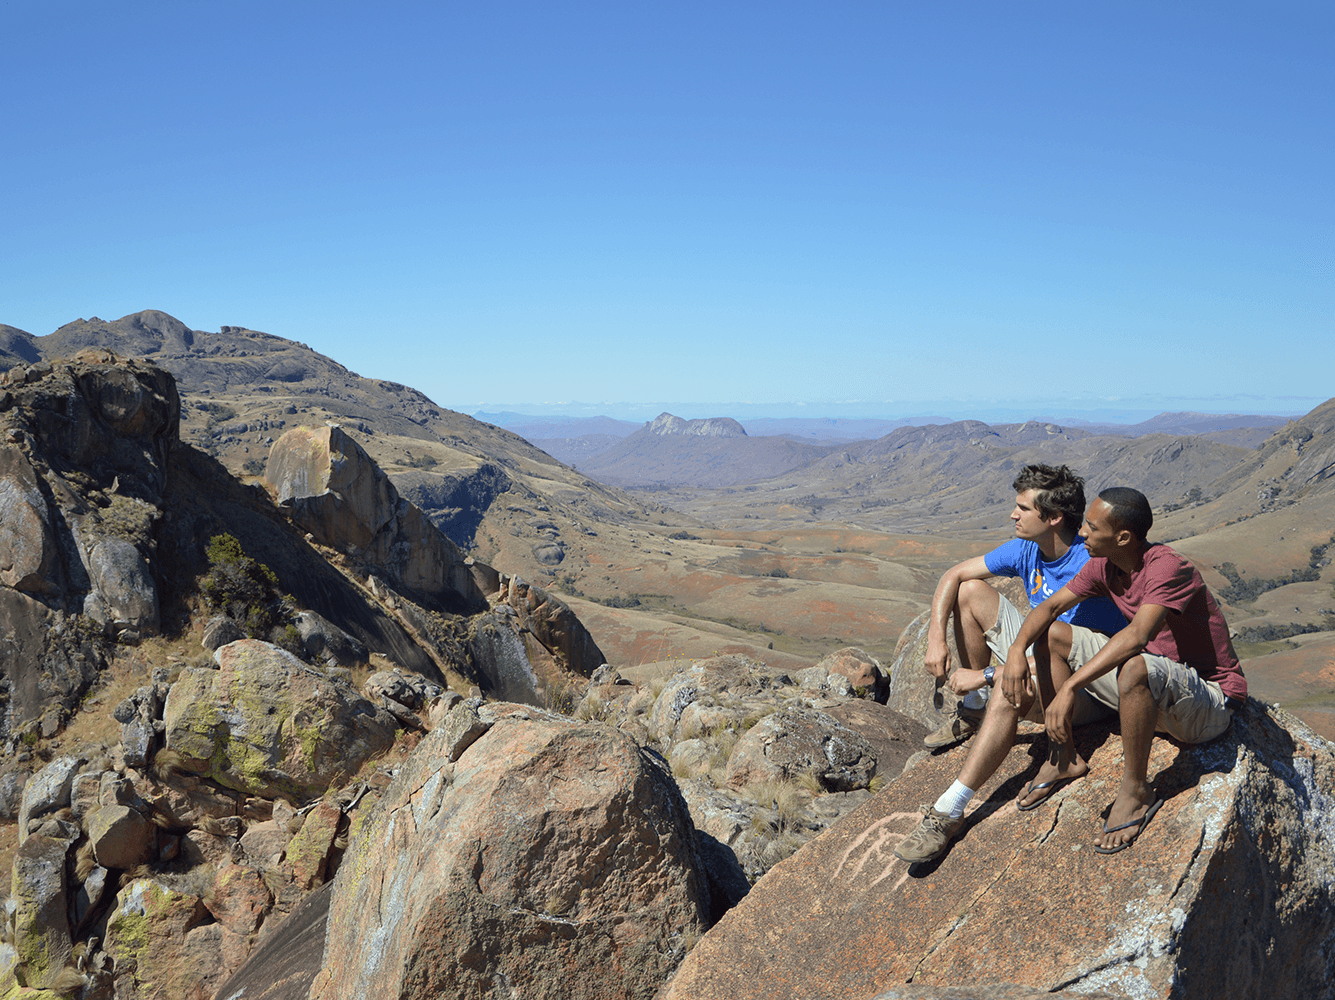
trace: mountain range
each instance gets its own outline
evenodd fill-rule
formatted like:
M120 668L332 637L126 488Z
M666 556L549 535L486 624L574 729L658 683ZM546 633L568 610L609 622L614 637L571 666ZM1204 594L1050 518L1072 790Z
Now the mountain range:
M775 663L810 663L835 645L854 642L888 658L903 627L924 607L941 568L1007 538L1011 478L1027 462L1067 463L1083 473L1091 492L1110 484L1133 485L1147 493L1157 512L1156 536L1191 554L1220 595L1252 594L1230 610L1230 623L1260 639L1256 651L1298 656L1333 604L1326 550L1335 521L1335 399L1277 428L1272 417L1167 413L1138 425L1072 426L1042 421L992 425L975 420L901 425L872 438L836 442L817 433L867 430L861 420L827 426L682 420L667 413L642 425L604 419L571 427L546 418L522 428L534 439L442 407L408 385L360 376L304 344L237 326L201 332L162 312L146 311L115 320L79 319L44 337L0 326L0 369L99 347L150 360L175 374L182 399L181 436L241 475L259 479L273 441L291 426L337 423L387 472L397 488L469 554L563 592L610 656L626 664L730 650L761 653ZM594 438L605 444L577 458L552 444ZM521 423L514 414L494 414L498 421ZM1248 585L1239 590L1221 566ZM1311 569L1317 580L1291 580Z

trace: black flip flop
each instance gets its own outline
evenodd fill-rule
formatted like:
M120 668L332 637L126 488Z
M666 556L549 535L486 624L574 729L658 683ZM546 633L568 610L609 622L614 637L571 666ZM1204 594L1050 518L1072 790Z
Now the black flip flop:
M1137 819L1109 830L1105 821L1103 828L1103 833L1110 833L1138 826L1135 836L1131 839L1113 847L1104 847L1097 845L1093 845L1093 849L1099 854L1114 854L1122 851L1129 847L1136 841L1150 821L1164 803L1164 799L1158 797L1142 816Z
M1017 797L1016 804L1017 810L1023 812L1035 810L1048 801L1060 788L1063 784L1074 781L1085 775L1061 777L1038 785L1032 781L1021 795L1026 795L1032 792L1047 789L1051 789L1048 794L1034 802L1024 805L1020 804Z

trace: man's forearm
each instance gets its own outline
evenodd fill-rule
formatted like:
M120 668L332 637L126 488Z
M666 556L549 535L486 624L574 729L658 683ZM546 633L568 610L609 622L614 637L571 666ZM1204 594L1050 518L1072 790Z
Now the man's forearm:
M933 596L929 621L929 638L945 638L946 624L952 609L957 603L960 581L952 569L942 576Z

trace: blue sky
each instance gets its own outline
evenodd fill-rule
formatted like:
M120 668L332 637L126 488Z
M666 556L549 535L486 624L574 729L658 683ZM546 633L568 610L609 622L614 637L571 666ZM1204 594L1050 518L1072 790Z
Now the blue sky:
M67 3L18 1L0 5L3 248L0 252L0 321L41 336L74 319L161 308L199 330L239 324L305 342L362 374L408 382L453 409L587 412L841 416L1187 410L1300 413L1335 394L1335 71L1335 7L1329 4L809 3Z

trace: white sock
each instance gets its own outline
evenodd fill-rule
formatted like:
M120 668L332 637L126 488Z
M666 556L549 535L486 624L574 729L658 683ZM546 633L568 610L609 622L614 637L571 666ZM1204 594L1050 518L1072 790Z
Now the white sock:
M988 697L991 689L988 687L983 687L969 692L962 698L960 704L965 708L971 710L983 710L986 706Z
M962 816L965 807L975 793L975 790L969 788L956 779L950 787L938 800L935 805L936 812L949 814L953 819Z

